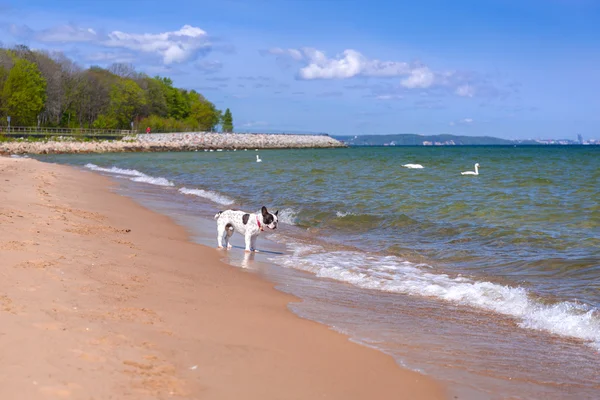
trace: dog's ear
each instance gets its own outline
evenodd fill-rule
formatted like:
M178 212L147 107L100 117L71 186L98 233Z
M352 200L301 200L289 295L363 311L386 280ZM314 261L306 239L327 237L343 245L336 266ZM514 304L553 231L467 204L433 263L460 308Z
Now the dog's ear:
M262 215L265 216L268 214L267 208L264 206L262 206L261 211Z
M278 210L273 214L276 216L278 215Z

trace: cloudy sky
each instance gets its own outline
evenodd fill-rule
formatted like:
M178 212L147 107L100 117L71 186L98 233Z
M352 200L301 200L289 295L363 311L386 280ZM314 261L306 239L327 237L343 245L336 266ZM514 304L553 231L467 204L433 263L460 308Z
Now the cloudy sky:
M0 0L0 41L6 46L25 44L32 48L62 51L82 65L108 65L114 62L133 63L139 71L171 77L177 86L198 90L220 108L232 108L236 130L322 132L334 134L373 134L396 133L489 135L506 138L575 138L578 133L589 139L600 137L600 0L426 0L406 2L395 0L180 0L162 1Z

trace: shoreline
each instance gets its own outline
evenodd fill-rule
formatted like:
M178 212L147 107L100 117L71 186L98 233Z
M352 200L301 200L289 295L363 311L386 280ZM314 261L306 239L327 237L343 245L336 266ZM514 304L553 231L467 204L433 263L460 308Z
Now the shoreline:
M88 153L131 152L161 152L213 150L276 149L325 148L342 148L347 146L327 135L258 134L246 134L190 132L191 133L145 134L126 136L121 140L80 141L73 137L57 138L53 140L35 141L15 140L0 142L0 154L55 154Z
M77 397L158 398L310 398L321 397L347 399L379 398L442 399L447 395L439 383L426 376L399 367L390 356L352 342L323 325L295 316L286 306L297 298L277 291L269 281L221 262L222 252L189 241L189 233L166 216L152 212L130 199L110 191L116 184L98 174L29 159L0 158L1 195L0 223L6 227L0 234L0 251L3 267L0 302L0 343L9 350L4 356L0 385L1 398Z

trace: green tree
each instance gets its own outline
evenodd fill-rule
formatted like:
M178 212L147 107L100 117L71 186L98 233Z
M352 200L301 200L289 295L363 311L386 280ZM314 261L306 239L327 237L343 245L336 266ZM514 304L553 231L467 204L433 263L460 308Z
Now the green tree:
M151 126L152 130L172 131L214 130L218 124L224 123L224 130L233 130L233 123L230 110L224 120L219 109L199 93L175 87L172 80L166 77L149 77L136 71L131 64L115 64L107 68L92 66L86 69L80 67L61 53L32 50L25 46L19 45L9 49L0 46L0 124L11 114L13 125L36 125L40 116L42 126L117 128L128 129L134 119L144 126Z
M189 116L190 110L190 106L189 99L186 98L186 93L178 88L170 87L168 89L167 100L169 116L178 119L183 119Z
M112 86L120 79L115 75L104 69L93 65L76 79L76 84L74 88L74 101L70 111L77 116L80 126L91 126L98 117L102 114L108 114L111 103L111 99L110 95Z
M4 115L11 115L11 123L15 125L36 125L38 116L43 109L46 98L46 83L35 63L26 60L17 58L9 72L2 90L2 102Z
M222 131L225 132L232 132L233 130L233 120L231 112L229 108L227 108L221 119L222 127Z
M154 115L165 118L169 115L169 110L167 100L168 86L163 82L161 78L158 77L154 78L147 78L146 83L147 87L146 91L147 103L147 115Z
M101 129L116 129L118 126L118 122L113 116L109 116L102 114L100 114L95 120L92 125L92 128Z
M146 98L143 91L137 83L130 79L120 79L112 86L110 94L110 116L117 120L118 128L125 129L129 129L131 122L135 120L140 115L143 108L146 104Z
M2 115L3 107L3 95L2 95L5 82L8 76L8 70L1 65L0 66L0 115ZM2 121L0 121L1 125Z
M188 93L188 98L190 105L190 114L189 118L192 120L197 121L197 129L204 131L214 131L221 118L220 111L216 109L213 103L208 101L198 93L192 90L192 91Z

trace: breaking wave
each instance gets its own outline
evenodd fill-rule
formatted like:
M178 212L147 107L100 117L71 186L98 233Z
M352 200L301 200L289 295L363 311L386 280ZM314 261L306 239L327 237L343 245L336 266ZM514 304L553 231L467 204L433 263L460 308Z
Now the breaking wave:
M183 194L193 195L207 199L219 204L226 205L230 205L234 203L234 200L224 195L214 191L199 189L191 189L183 187L179 189L179 192Z
M445 301L495 312L515 318L519 326L523 328L546 331L557 335L579 339L588 343L600 350L600 310L577 302L566 301L551 303L538 300L524 288L507 286L485 281L477 281L464 277L452 277L446 274L430 272L431 267L425 264L415 264L395 256L383 256L351 251L341 251L325 252L321 246L288 243L294 250L291 256L273 258L272 261L285 267L298 269L313 273L318 277L327 278L348 283L361 288L410 295L432 297Z

